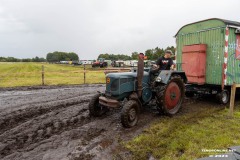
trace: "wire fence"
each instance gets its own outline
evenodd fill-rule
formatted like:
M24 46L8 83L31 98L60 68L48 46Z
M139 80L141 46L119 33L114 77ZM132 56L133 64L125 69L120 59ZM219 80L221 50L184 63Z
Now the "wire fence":
M53 69L51 65L42 65L37 68L32 71L28 72L24 71L23 72L17 68L10 69L7 73L0 75L0 87L6 87L27 86L52 85L60 85L81 84L88 84L105 83L105 77L107 73L114 72L122 72L129 71L129 68L105 68L107 69L99 68L92 68L91 65L84 65L80 67L73 67L66 69L65 70L65 66L60 69L58 68L54 68Z

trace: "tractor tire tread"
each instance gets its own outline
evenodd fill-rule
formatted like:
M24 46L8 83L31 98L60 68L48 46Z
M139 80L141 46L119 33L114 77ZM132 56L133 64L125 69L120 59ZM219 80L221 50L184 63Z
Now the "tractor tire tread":
M89 107L88 105L89 109L89 114L92 116L98 117L102 115L101 113L96 111L95 107L96 103L96 100L97 102L100 96L101 95L97 94L93 96L89 103Z
M128 116L129 110L134 106L136 107L137 113L138 114L139 114L139 107L138 102L137 102L134 100L129 100L123 107L121 113L121 122L123 126L123 127L128 128L132 127L136 124L133 125L129 123ZM138 117L138 115L136 116ZM138 122L138 119L137 120Z
M182 80L181 76L177 75L173 75L170 79L167 85L164 86L164 90L162 94L161 92L162 96L160 98L161 99L160 102L165 115L170 116L171 116L177 113L180 109L182 104L179 104L179 106L176 112L170 113L166 108L165 106L164 108L164 96L163 96L166 92L166 89L171 82L178 82L178 86L179 85L179 84L183 86L179 86L179 87L183 88L181 89L182 91L182 98L181 96L182 102L183 102L185 95L185 88L183 78Z

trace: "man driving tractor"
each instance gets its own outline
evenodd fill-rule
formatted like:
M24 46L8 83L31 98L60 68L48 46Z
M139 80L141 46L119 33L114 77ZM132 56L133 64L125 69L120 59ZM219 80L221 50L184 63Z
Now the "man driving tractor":
M161 57L157 60L155 66L154 64L150 72L150 78L152 82L154 79L154 74L157 73L162 70L167 70L174 69L174 66L172 58L171 60L172 51L170 50L166 50L165 53L165 55Z
M153 68L150 72L157 72L153 75L148 73L145 71L149 71L149 67L144 69L144 54L140 53L138 56L138 62L137 69L130 72L118 73L110 73L106 75L106 88L105 92L101 93L96 93L92 98L89 103L89 114L96 117L102 115L111 109L116 108L121 108L121 122L123 126L128 128L132 127L136 125L138 121L140 112L144 106L150 106L145 104L154 102L159 113L163 113L167 115L172 115L176 114L179 110L182 104L184 98L185 88L185 84L187 81L185 73L182 71L171 71L168 69L173 68L173 62L171 58L172 51L165 51L165 55L157 60L157 65L154 70ZM153 83L149 83L150 75L158 78L152 86ZM159 70L163 70L159 73L158 72Z

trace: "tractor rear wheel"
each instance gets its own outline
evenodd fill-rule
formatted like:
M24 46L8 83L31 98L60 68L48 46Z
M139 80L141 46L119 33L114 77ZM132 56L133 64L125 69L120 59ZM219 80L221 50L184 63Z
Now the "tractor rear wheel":
M139 107L138 103L134 100L129 100L123 107L121 113L121 122L124 127L129 128L135 126L137 124L139 117Z
M102 115L107 112L108 109L106 109L108 108L99 104L99 99L100 95L99 94L95 94L97 95L94 95L90 101L89 106L89 114L92 116L98 117Z
M173 115L177 113L181 107L182 103L184 99L185 91L185 87L183 82L181 78L179 77L173 77L168 83L165 87L165 89L162 96L160 101L163 109L165 113L165 114L169 115Z

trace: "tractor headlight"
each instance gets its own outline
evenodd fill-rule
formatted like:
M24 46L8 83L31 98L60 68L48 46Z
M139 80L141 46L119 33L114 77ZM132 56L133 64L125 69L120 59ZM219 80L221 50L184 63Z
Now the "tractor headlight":
M162 78L161 80L161 77L158 77L154 80L157 82L161 82Z
M110 78L108 76L106 79L106 83L109 84L110 82Z

